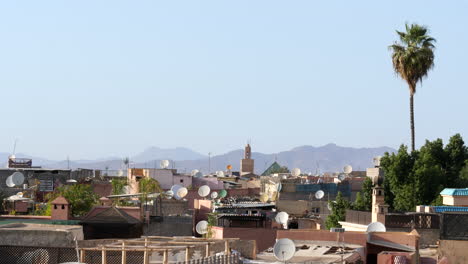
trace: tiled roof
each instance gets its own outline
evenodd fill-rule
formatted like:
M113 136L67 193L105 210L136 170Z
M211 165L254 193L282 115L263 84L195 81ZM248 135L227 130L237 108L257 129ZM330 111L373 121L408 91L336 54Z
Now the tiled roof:
M468 212L468 207L464 207L450 206L434 206L434 212L438 213L447 212Z
M445 188L440 194L442 195L459 196L468 196L468 188L462 189L449 188Z

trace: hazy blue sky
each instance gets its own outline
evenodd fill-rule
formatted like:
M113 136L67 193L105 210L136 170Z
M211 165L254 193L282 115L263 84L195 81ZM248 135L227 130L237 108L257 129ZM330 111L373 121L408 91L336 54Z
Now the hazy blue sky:
M468 141L467 79L468 73L468 3L464 1L312 1L118 1L5 1L0 6L0 55L2 124L0 131L0 151L10 152L15 138L20 139L17 151L62 160L68 154L72 159L132 155L151 145L162 147L184 146L206 154L210 151L217 154L243 146L248 139L252 141L253 151L270 152L286 150L299 145L322 145L331 142L346 146L361 147L387 146L394 147L410 141L408 88L393 72L388 47L396 38L395 29L404 29L404 22L415 22L430 26L431 34L437 39L436 66L415 97L415 112L417 145L421 145L425 139L446 138L458 132Z

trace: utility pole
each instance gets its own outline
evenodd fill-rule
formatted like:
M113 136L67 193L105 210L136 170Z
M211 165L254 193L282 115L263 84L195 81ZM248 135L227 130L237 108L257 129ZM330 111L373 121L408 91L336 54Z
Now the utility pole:
M209 152L208 155L208 159L209 157L208 161L209 165L208 163L208 174L210 174L211 170L211 154L213 153Z

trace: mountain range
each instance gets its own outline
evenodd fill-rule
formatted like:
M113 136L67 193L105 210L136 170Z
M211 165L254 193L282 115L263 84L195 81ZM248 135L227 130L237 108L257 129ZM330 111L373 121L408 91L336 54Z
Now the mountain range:
M271 154L267 154L258 152L253 152L252 157L255 161L255 172L259 174L269 167L275 160L281 165L290 168L299 168L304 172L332 172L341 171L345 165L350 165L356 170L364 170L372 165L372 158L376 156L382 155L386 152L395 152L395 149L389 147L363 148L342 147L335 144L328 144L320 147L308 146L302 146L294 148L290 150ZM130 167L159 168L160 160L167 159L171 161L170 168L175 168L182 172L189 172L195 168L203 172L222 170L225 170L227 165L231 164L234 170L239 170L240 162L244 154L242 149L233 150L224 154L209 157L199 153L190 149L180 147L176 148L164 149L156 147L150 147L140 153L130 157ZM92 160L72 160L56 161L38 157L34 157L20 153L15 156L21 158L29 158L33 159L33 165L49 168L80 168L117 170L125 168L122 158L112 158ZM9 154L0 152L0 160L7 161Z

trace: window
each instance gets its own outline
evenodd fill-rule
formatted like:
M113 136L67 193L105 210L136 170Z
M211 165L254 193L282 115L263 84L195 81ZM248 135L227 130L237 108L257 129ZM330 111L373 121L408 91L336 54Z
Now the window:
M185 181L182 179L180 179L180 183L183 183Z
M65 208L65 207L62 203L62 208L60 209L64 210Z
M379 197L380 196L382 195L382 191L380 189L378 192Z
M55 203L54 205L54 209L57 209L57 205Z
M384 213L384 208L383 207L380 208L381 210L380 209L381 213Z

